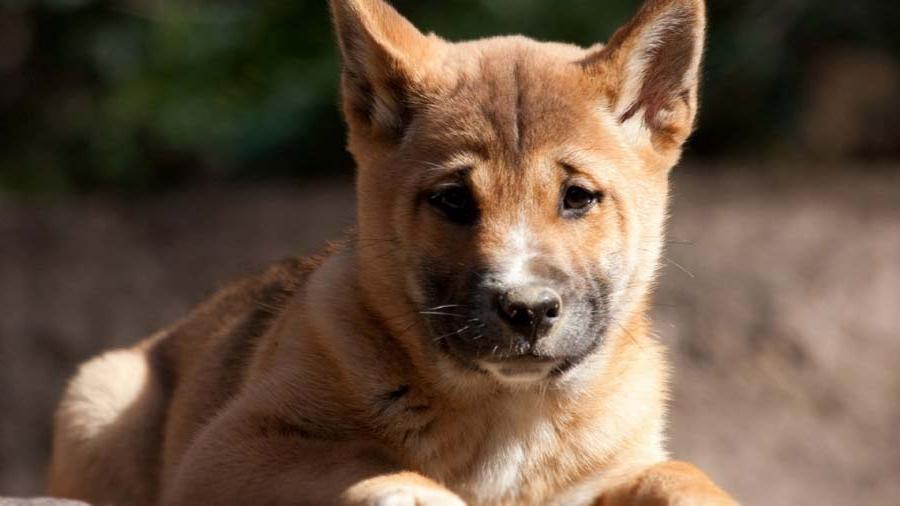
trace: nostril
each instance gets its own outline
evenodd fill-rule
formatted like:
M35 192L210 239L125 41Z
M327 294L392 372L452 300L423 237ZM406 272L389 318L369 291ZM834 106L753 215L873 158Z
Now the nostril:
M560 308L558 301L554 301L546 310L546 318L556 318L559 316Z
M514 303L512 304L508 304L505 310L510 322L516 325L531 325L534 320L535 314L533 310L526 305L521 303Z
M554 291L546 290L541 293L540 302L540 308L544 317L550 319L557 318L560 313L561 302L559 297Z

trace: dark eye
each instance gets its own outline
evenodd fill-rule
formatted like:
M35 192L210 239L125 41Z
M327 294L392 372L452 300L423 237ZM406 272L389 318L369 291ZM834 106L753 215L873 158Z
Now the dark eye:
M563 210L570 214L577 216L583 214L592 208L600 200L600 193L591 191L579 186L569 186L565 191L563 199Z
M428 196L428 200L429 204L441 212L452 221L462 224L472 224L477 218L478 211L471 193L468 188L462 185L452 185L436 190Z

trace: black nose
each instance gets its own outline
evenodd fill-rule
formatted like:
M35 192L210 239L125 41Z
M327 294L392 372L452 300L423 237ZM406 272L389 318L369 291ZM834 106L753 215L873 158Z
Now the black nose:
M541 286L528 286L509 290L499 296L498 301L498 311L502 319L518 330L534 336L546 331L553 325L560 315L562 303L560 296L554 290Z

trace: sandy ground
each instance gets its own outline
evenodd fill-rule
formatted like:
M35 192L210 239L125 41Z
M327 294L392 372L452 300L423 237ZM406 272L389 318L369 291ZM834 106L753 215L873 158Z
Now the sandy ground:
M675 366L671 444L675 456L697 462L746 504L784 505L809 504L895 505L900 494L900 445L895 434L900 424L900 176L872 175L852 178L822 171L788 179L762 175L748 166L711 178L698 169L684 168L677 174L670 248L659 292L655 320L660 339L670 345ZM353 201L346 184L333 183L294 187L206 188L134 200L89 198L27 203L0 199L0 495L31 495L41 492L54 404L76 364L102 349L129 344L175 319L220 284L281 257L315 250L352 224Z

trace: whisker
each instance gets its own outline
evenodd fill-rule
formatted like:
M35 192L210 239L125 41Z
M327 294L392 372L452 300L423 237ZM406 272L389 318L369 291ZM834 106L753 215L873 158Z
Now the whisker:
M470 328L469 326L466 326L454 332L453 332L434 338L435 343L436 342L461 333L464 332Z
M445 316L461 318L465 318L467 315L463 315L452 313L437 311L420 311L419 314L433 316Z
M635 344L642 350L644 350L643 346L627 328L620 323L618 319L611 319L610 321L626 334L631 340Z
M683 266L677 262L668 257L664 256L662 258L666 261L680 270L690 277L690 278L694 279L697 277L693 273Z
M464 306L457 304L444 304L446 305L435 306L437 307L428 308L427 311L438 311L443 309L458 308L464 307Z

